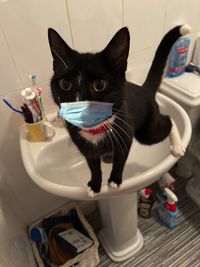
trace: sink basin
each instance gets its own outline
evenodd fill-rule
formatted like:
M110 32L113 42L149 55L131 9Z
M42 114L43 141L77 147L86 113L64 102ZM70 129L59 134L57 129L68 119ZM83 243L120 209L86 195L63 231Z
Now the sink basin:
M27 138L27 134L25 125L21 128L20 141L22 156L25 168L33 181L45 190L60 196L78 200L88 199L87 187L87 183L90 179L90 172L85 159L80 153L77 148L72 142L66 129L62 121L55 123L56 134L52 141L38 142L30 142ZM96 198L107 198L114 195L118 195L122 193L137 191L146 186L159 179L160 175L169 170L175 163L178 159L170 154L169 147L169 140L168 139L158 144L150 146L141 145L134 139L125 168L123 176L123 182L119 190L113 190L108 187L107 184L112 165L108 164L102 163L103 179L103 186L100 194L97 194ZM181 136L185 148L190 140L191 130L189 119L183 109L170 99L160 94L157 97L162 112L171 115L176 122Z
M143 241L142 236L137 227L137 197L136 192L156 181L174 165L178 159L170 154L168 137L163 142L150 146L145 146L140 144L134 140L125 168L123 175L123 182L119 189L112 189L107 186L107 180L113 165L102 163L103 181L101 192L91 199L99 199L99 204L104 227L100 233L100 239L109 256L115 261L121 261L132 256L142 247ZM43 142L30 142L27 138L26 126L22 126L20 133L20 144L22 157L24 165L29 175L36 184L48 192L64 197L77 200L83 200L90 199L87 192L87 183L90 179L90 172L85 159L72 142L62 120L58 120L54 125L56 133L52 140ZM190 140L191 134L191 123L186 113L177 103L165 96L158 93L157 98L161 113L170 115L176 123L179 130L183 145L186 148ZM131 221L131 227L127 227L127 221ZM125 232L121 229L127 229Z

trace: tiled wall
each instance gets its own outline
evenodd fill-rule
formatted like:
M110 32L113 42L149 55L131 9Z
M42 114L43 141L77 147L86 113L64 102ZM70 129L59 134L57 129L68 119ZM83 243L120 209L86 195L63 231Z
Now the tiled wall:
M29 73L37 73L38 81L44 89L44 94L46 101L46 110L48 107L50 93L48 84L52 73L52 61L47 40L47 27L53 27L60 33L70 46L81 51L97 51L103 49L115 32L122 26L128 26L131 36L131 47L129 59L129 67L132 71L132 79L138 82L143 80L153 57L156 47L164 33L173 26L182 23L189 23L193 29L192 38L194 39L200 30L200 0L194 0L112 0L50 0L33 0L9 0L0 2L0 97L7 95L16 104L20 104L20 89L30 84ZM12 112L0 102L0 112L1 116L0 137L0 209L3 213L0 217L0 226L17 214L10 214L7 210L11 207L19 210L19 217L17 227L29 222L43 213L46 209L51 209L65 200L49 194L34 185L24 170L20 154L18 137L19 127L23 121L20 116ZM9 193L10 201L4 200L5 192Z

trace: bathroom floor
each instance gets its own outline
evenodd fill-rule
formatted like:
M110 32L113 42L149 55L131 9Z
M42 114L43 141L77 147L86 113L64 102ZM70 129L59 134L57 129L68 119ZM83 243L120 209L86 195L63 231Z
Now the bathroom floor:
M144 246L141 251L137 254L135 258L132 258L122 263L114 263L107 257L101 245L99 249L100 257L100 262L99 267L147 267L145 266L152 267L196 267L200 266L200 209L187 195L185 191L185 182L188 180L180 179L176 179L176 192L179 199L178 206L180 212L178 217L177 228L170 230L163 226L153 218L147 219L143 219L139 218L139 228L144 238ZM89 218L90 222L96 231L100 228L98 211Z
M162 267L200 267L200 209L187 195L185 191L185 184L188 180L180 179L176 179L176 192L179 199L178 205L180 212L178 218L177 227L173 230L169 230L163 226L153 218L147 219L143 219L139 218L139 228L143 235L144 239L144 245L141 251L137 254L135 258L132 258L122 263L114 263L108 258L101 246L99 247L100 261L98 267ZM21 231L6 239L0 251L0 267L36 267L35 263L27 236L24 230ZM101 226L98 210L87 218L97 233Z

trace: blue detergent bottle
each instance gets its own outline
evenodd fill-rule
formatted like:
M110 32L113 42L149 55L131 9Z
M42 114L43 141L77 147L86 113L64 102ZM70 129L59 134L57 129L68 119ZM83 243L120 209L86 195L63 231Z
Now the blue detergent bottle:
M189 48L190 40L188 37L182 37L174 44L171 50L169 57L167 73L167 76L171 78L176 77L184 73L185 71L187 57Z
M169 189L167 188L164 189L166 196L167 200L160 203L157 209L156 216L164 225L170 229L172 229L176 227L178 213L178 209L176 203L178 200L177 196Z

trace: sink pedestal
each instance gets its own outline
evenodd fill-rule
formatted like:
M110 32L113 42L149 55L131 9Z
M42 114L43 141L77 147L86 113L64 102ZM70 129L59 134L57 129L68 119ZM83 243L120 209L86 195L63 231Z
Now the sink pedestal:
M142 248L143 244L143 239L142 235L137 227L137 193L122 195L108 199L102 199L98 201L100 209L102 223L103 227L99 234L99 239L101 243L108 255L113 261L118 262L123 261L132 257Z

